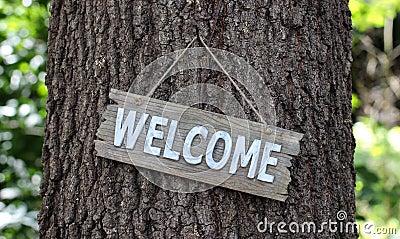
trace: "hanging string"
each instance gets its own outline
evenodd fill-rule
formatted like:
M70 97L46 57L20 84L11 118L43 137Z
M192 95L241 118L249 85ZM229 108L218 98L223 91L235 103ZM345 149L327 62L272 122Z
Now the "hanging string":
M252 103L247 97L237 84L230 76L219 61L205 43L201 37L199 37L199 38L201 42L212 57L213 59L221 69L223 72L228 78L242 97L243 98L244 98L246 102L250 107L255 114L256 114L263 124L267 124L256 108L254 107Z
M266 122L258 111L240 88L238 84L233 80L225 69L203 40L200 36L197 36L193 38L193 39L182 52L175 60L173 63L167 70L159 80L153 87L146 96L149 97L154 93L156 89L160 86L165 79L165 78L173 68L176 64L182 57L187 50L194 42L197 38L199 39L202 44L206 49L213 59L215 61L222 71L228 78L238 92L245 101L246 102L261 121L263 124L267 124Z
M184 54L194 42L197 38L197 36L193 38L193 39L186 47L182 52L175 60L173 63L167 70L159 80L153 87L146 96L149 97L150 97L161 84L164 80L165 78L173 68L176 64L182 57Z

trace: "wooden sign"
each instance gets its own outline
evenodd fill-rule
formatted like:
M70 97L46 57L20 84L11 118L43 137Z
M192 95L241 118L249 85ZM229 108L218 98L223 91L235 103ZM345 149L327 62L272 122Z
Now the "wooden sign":
M134 165L140 167L204 183L223 187L251 194L283 201L287 198L287 187L290 181L291 155L297 155L300 150L299 142L303 136L302 134L276 127L210 112L121 91L112 89L109 97L118 104L108 106L103 116L105 120L98 129L97 135L100 140L95 140L95 147L98 156Z

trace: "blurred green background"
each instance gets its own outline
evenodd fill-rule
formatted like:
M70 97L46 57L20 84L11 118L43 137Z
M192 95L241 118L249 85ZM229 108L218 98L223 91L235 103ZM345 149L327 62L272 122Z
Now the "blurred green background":
M357 220L362 226L366 221L373 222L376 226L400 229L400 126L400 0L351 0L349 5L352 12L353 24L353 57L354 61L352 69L353 83L353 107L354 133L356 140L355 166L357 171L356 196L357 200ZM45 64L47 53L48 0L0 0L0 238L38 238L38 229L36 217L40 206L41 199L37 196L42 175L40 158L43 139L43 126L45 115L45 104L47 92L44 82L45 78ZM376 236L361 233L361 238L399 238L400 234Z

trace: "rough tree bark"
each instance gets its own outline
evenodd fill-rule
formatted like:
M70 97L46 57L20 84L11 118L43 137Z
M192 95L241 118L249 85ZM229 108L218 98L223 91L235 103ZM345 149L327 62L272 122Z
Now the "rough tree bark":
M274 0L264 1L250 0L232 1L186 0L172 1L86 0L52 0L49 32L49 57L46 83L48 88L47 116L43 154L44 178L41 186L42 206L39 216L40 234L43 238L279 238L354 238L354 234L324 231L318 234L299 233L273 234L257 232L257 223L267 217L269 222L314 222L318 224L336 219L336 214L340 209L348 213L347 221L354 221L355 205L354 189L355 179L353 160L354 141L351 130L351 21L347 1L332 0L312 1ZM145 180L134 167L97 157L94 148L95 132L102 120L101 115L109 101L108 94L112 87L127 91L134 77L149 63L165 53L184 48L196 34L196 27L210 46L230 51L246 59L262 76L276 102L277 126L303 133L300 156L294 158L291 169L292 181L289 186L289 197L285 203L240 193L218 187L202 193L182 194L162 190ZM157 94L158 99L178 88L184 78L173 77L162 86ZM215 73L200 73L194 80L217 84Z

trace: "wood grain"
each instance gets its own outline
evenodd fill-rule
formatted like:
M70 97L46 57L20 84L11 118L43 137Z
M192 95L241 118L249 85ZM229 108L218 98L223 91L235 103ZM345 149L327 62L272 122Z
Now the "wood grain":
M287 197L287 187L290 181L290 172L287 168L291 166L291 155L297 155L300 151L299 142L304 135L295 132L272 126L267 126L260 123L223 115L163 101L143 96L112 89L109 97L118 104L108 105L106 110L103 114L104 121L100 126L96 135L100 139L95 141L95 148L99 156L144 168L185 178L217 186L223 187L277 200L284 201ZM270 155L278 159L278 166L268 166L267 173L275 176L274 183L268 183L255 179L247 178L248 167L240 167L234 176L228 172L232 156L222 170L212 170L205 164L204 156L201 164L197 165L188 164L182 157L177 161L154 156L143 152L145 139L150 120L148 120L133 150L129 150L123 147L117 147L113 145L116 115L119 107L125 109L124 120L130 109L142 113L147 113L151 116L160 116L179 122L173 148L176 152L182 152L184 139L190 129L197 125L204 125L208 130L210 135L219 130L227 131L232 137L233 152L238 134L246 137L246 148L255 139L261 139L262 143L269 142L282 145L280 153L274 152ZM204 154L207 146L206 142L201 141L191 149L193 155ZM161 140L155 139L153 145L164 149L165 142ZM217 148L214 152L215 158L221 158L222 149ZM161 128L165 139L168 132L168 126ZM259 170L260 159L256 170Z

